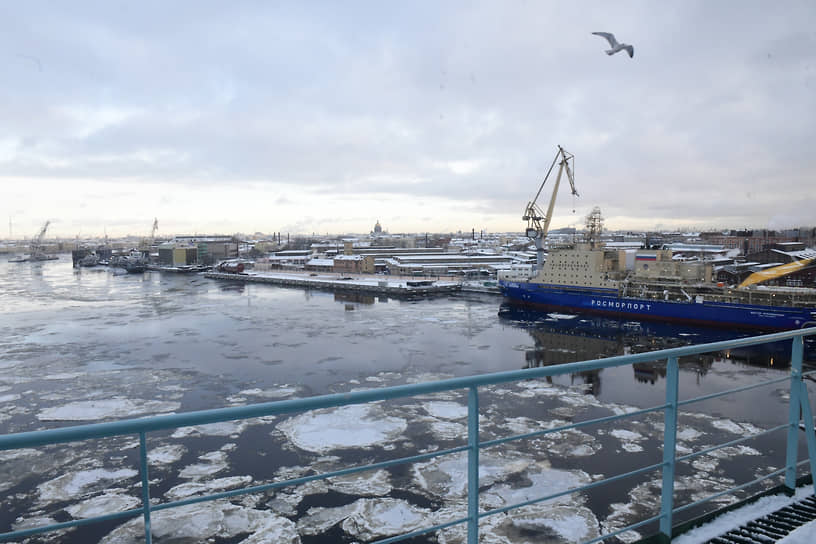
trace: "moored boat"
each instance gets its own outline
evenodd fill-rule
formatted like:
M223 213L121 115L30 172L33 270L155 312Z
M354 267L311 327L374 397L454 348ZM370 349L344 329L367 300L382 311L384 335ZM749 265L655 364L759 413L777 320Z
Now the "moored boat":
M602 215L597 207L586 217L587 241L567 247L551 249L545 262L544 247L562 174L566 173L573 195L577 196L571 164L575 157L559 146L551 167L532 201L527 204L523 216L527 224L526 233L535 243L538 255L534 273L526 279L514 271L499 273L499 287L507 299L527 305L551 309L569 309L611 316L620 319L645 319L709 325L782 330L816 325L816 289L803 287L791 288L760 287L761 282L814 266L816 255L812 254L795 262L754 274L737 287L712 282L713 268L711 262L676 259L670 249L629 251L604 248L599 241L602 230ZM536 203L557 163L558 173L546 213Z
M720 326L733 326L772 330L793 329L816 324L816 289L800 288L779 288L756 286L745 288L716 284L711 281L712 266L704 262L674 261L671 250L641 250L636 253L633 266L627 267L626 252L599 248L588 243L569 248L552 250L536 275L526 281L499 276L499 284L503 294L509 299L525 305L554 309L567 308L619 318L647 319Z

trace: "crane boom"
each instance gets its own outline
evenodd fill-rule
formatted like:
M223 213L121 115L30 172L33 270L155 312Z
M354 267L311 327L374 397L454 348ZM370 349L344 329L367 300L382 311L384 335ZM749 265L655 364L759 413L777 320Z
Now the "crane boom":
M39 256L42 252L42 243L46 233L47 229L50 224L50 220L47 220L31 243L30 246L30 254L33 256Z
M545 177L532 201L528 202L522 218L527 222L526 235L535 241L537 252L537 267L540 268L543 263L543 241L547 235L552 218L554 206L562 175L565 169L573 196L579 196L574 183L574 155L567 152L559 145L556 155ZM537 204L538 199L556 163L560 165L546 213L545 214ZM570 167L569 161L573 161L573 168Z

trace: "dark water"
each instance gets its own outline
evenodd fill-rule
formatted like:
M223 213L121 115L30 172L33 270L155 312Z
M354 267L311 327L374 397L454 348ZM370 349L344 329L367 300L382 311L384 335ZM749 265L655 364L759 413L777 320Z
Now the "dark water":
M213 281L200 276L161 274L114 276L106 268L74 270L64 255L60 261L41 263L0 263L0 432L9 433L172 411L180 412L584 360L745 336L739 331L668 327L664 325L521 311L490 295L461 295L412 301ZM446 448L460 444L464 437L439 431L454 420L427 418L428 409L453 405L398 405L383 407L383 420L410 413L402 439L391 449L376 446L363 451L344 449L315 453L287 445L274 421L228 432L151 436L151 446L179 445L178 455L152 472L151 496L160 497L181 485L213 479L186 474L208 453L212 477L252 475L254 484L279 479L284 472L299 475L311 465L371 462L399 454L410 455L432 442ZM121 495L139 496L137 475L115 472L135 463L136 452L124 437L90 448L62 446L44 450L48 453L0 459L0 532L32 517L61 522L79 515L68 510L71 501L51 496L51 489L72 490L81 501L90 501L116 488ZM520 426L535 427L537 421L586 419L613 414L620 407L650 407L664 402L664 365L645 364L554 378L551 383L574 397L564 398L486 390L482 402L488 421L482 439L509 434L501 425L491 426L494 416L509 416ZM545 456L548 469L563 474L611 475L659 461L662 414L616 429L597 429L556 443L540 439L504 452L528 461L532 455ZM681 424L690 431L686 444L694 449L733 439L752 425L763 429L787 421L786 383L691 406ZM680 398L689 398L785 375L790 353L786 344L681 359ZM750 444L757 451L706 465L704 483L678 491L677 499L757 477L760 469L784 465L783 439L776 435ZM615 527L637 520L634 512L653 508L643 504L652 478L617 484L587 495L565 515L576 516L589 507L599 522ZM358 494L320 488L303 496L262 497L248 507L273 510L295 523L315 508L337 508L355 503ZM421 509L439 512L452 494L417 488L415 473L393 469L389 476L391 490L370 495L397 499ZM109 535L117 523L50 537L53 542L119 541ZM315 535L309 524L297 527L303 542L355 541L339 522ZM89 484L57 480L68 471L97 476L102 469L110 476ZM533 483L537 472L530 470L505 477ZM575 457L567 454L584 439L592 450ZM495 533L512 536L519 527L496 526ZM451 394L438 402L463 404L463 399ZM218 537L225 541L243 541L241 533ZM160 542L197 541L168 535ZM276 503L278 499L295 503L289 511ZM23 477L17 472L22 465L34 473Z

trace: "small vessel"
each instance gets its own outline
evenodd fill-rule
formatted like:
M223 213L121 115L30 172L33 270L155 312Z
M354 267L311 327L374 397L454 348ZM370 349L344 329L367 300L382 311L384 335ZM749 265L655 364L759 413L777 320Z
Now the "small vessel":
M46 253L43 242L47 229L50 224L50 220L45 222L36 236L31 241L29 249L29 255L25 256L16 256L9 260L9 262L19 263L28 262L36 262L53 260L57 260L59 257L55 255Z
M13 257L7 261L13 263L36 262L55 260L59 260L59 256L41 253L35 253L29 255Z
M160 265L151 264L146 267L147 269L154 271L176 273L196 273L208 271L211 267L206 265L202 265L194 264L173 266L167 265Z
M99 257L94 253L89 253L81 258L78 262L78 266L83 267L92 267L97 266L100 262Z
M120 268L129 273L144 273L148 268L148 261L139 251L132 251L127 255L112 256L109 262L109 266Z
M528 278L499 273L499 286L504 296L514 302L549 309L568 309L609 316L619 319L654 320L718 326L731 326L768 330L784 330L816 325L816 288L769 287L758 285L727 286L712 281L713 267L710 262L677 260L670 249L628 251L604 248L599 240L602 228L602 219L598 207L587 217L587 241L563 247L551 248L545 262L543 258L543 241L546 236L562 171L566 171L574 194L577 195L569 162L573 158L560 147L551 169L560 159L560 168L546 215L537 207L536 200L543 188L543 182L534 200L528 204L523 218L528 221L527 235L535 240L538 256L534 274ZM809 261L789 268L794 269L809 265Z

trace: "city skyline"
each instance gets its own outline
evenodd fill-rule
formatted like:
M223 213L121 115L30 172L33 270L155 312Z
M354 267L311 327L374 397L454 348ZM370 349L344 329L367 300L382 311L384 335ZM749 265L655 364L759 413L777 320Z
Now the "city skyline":
M734 7L694 1L669 7L643 2L589 5L473 3L391 5L361 2L346 6L199 2L61 5L32 2L7 8L2 61L8 80L0 90L4 123L0 127L1 211L16 238L30 238L50 219L49 237L148 235L155 216L163 233L199 232L368 233L377 217L390 232L521 232L525 226L520 216L547 172L558 145L575 155L577 200L562 185L552 227L580 227L591 207L600 206L610 230L655 230L749 228L779 229L816 224L816 196L813 191L816 96L816 34L809 28L816 6L803 0L775 6L749 1ZM635 56L607 55L595 31L608 31L635 47Z

